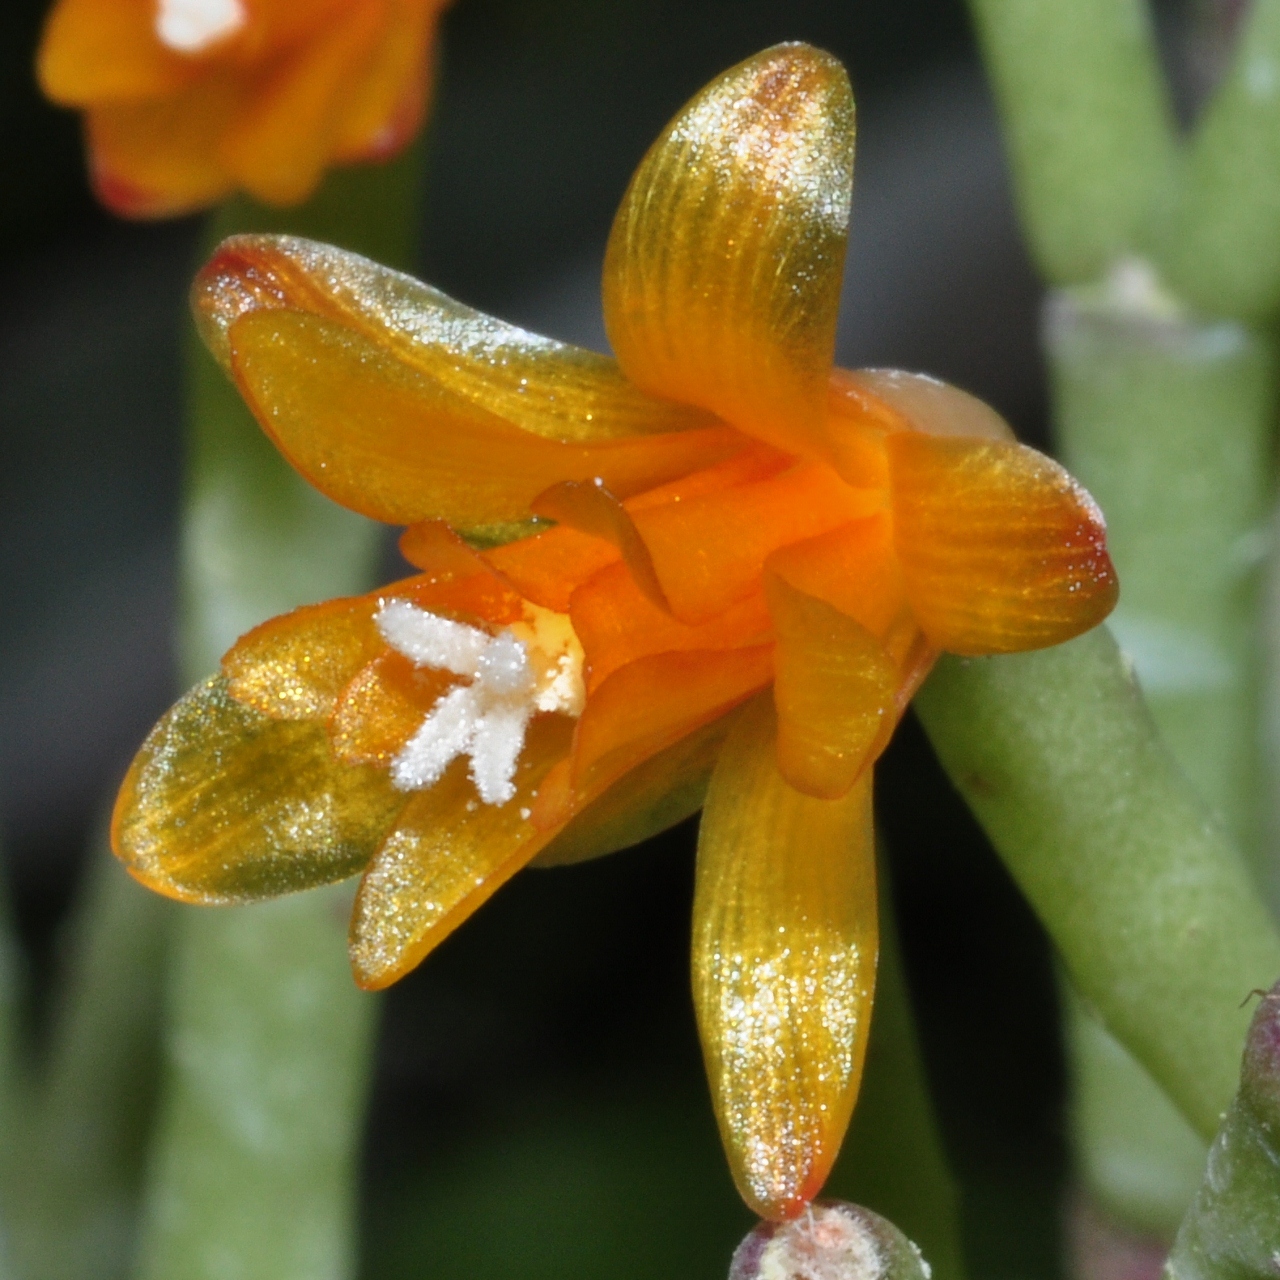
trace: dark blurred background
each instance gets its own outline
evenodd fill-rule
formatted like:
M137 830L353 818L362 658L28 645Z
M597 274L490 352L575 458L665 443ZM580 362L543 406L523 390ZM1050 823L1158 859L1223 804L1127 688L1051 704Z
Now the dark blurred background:
M858 173L839 362L896 365L942 375L993 402L1031 443L1045 444L1043 375L1036 349L1038 289L1019 242L994 118L960 0L460 0L445 22L441 76L429 141L422 274L466 302L563 338L602 348L597 278L612 211L640 154L685 98L727 65L779 39L805 39L837 53L851 69L859 104ZM595 864L522 876L389 997L366 1155L365 1270L369 1279L434 1275L482 1280L716 1278L749 1222L723 1167L702 1077L686 980L693 829ZM136 744L176 691L172 645L181 460L178 349L199 224L126 225L95 209L84 184L76 119L40 103L29 70L45 3L13 0L0 7L0 144L11 179L0 192L0 807L10 889L37 974L50 974L89 835ZM1062 1079L1049 955L1038 927L908 721L878 772L878 799L931 1083L964 1205L970 1272L990 1280L1058 1274Z

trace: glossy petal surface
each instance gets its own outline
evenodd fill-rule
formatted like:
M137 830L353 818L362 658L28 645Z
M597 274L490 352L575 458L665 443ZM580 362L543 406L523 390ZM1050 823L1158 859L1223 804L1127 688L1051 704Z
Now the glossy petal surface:
M233 368L243 396L290 462L320 490L346 507L387 523L405 524L440 518L460 527L525 517L532 498L559 480L600 478L614 491L627 495L724 456L736 449L735 433L719 428L580 445L552 441L514 427L353 330L309 314L281 310L251 313L232 328Z
M931 643L961 655L1021 651L1060 643L1093 627L1112 610L1119 588L1105 545L1105 523L1093 500L1057 463L1021 444L928 436L905 431L888 437L896 545L911 606Z
M643 390L702 406L752 434L794 452L818 453L844 259L853 172L854 105L847 77L837 60L806 45L783 45L763 52L723 74L692 99L648 152L626 192L611 234L604 271L604 306L609 339L624 371Z
M774 697L777 714L777 766L788 784L807 795L834 801L845 794L886 745L896 721L897 666L888 652L862 624L822 600L798 590L777 576L771 576L767 592L776 635Z
M385 987L404 975L535 855L555 832L536 830L527 819L538 788L550 768L568 748L573 725L561 716L545 716L533 721L516 774L516 796L504 805L479 804L464 761L456 761L435 786L415 794L366 871L358 892L351 923L350 954L357 982L367 990Z
M527 433L558 441L585 443L711 426L708 414L645 395L629 383L610 358L530 333L465 306L415 279L335 247L286 236L239 236L226 241L198 276L191 296L203 337L221 361L230 364L229 329L241 317L261 310L286 309L326 319L392 353L434 385L441 400L468 406Z
M860 1079L869 1026L878 945L870 769L844 799L827 801L806 797L787 785L775 767L772 706L762 697L743 710L712 776L700 832L694 912L693 977L695 1005L717 1117L738 1188L750 1207L767 1219L793 1218L820 1191L845 1133Z
M117 800L112 829L114 849L136 879L167 896L205 904L255 901L340 880L358 872L369 860L406 800L395 791L385 770L343 765L331 754L323 725L312 722L271 720L229 696L224 680L216 677L194 688L157 724L133 762Z
M338 759L348 764L377 764L386 768L416 732L439 699L455 681L448 673L417 667L400 653L388 652L364 666L342 691L328 724L331 746Z
M231 696L262 713L277 719L324 719L332 713L339 694L358 671L386 648L372 621L378 602L371 596L338 599L298 609L270 620L244 635L223 657L222 668Z

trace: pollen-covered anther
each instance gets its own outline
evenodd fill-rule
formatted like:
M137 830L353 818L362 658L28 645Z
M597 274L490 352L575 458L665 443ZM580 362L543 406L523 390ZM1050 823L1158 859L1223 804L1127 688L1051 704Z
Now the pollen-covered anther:
M234 34L244 26L247 16L243 0L158 0L154 29L161 43L178 53L197 54Z
M374 619L387 644L417 665L446 671L469 680L439 698L419 728L391 762L393 783L402 790L419 790L433 785L453 761L464 754L470 758L472 779L482 801L500 806L514 798L516 770L530 717L542 711L580 716L585 696L582 678L583 652L567 617L527 604L525 618L496 634L433 614L403 600L387 600Z

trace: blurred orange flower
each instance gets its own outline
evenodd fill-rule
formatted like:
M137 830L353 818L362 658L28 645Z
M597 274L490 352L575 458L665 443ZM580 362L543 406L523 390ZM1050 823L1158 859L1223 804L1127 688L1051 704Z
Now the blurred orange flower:
M427 101L435 26L446 0L77 0L57 0L49 16L37 61L42 90L55 102L84 110L92 181L101 201L120 215L161 218L204 208L239 190L277 207L300 203L313 192L328 165L387 158L408 143L421 124Z
M363 873L350 925L356 981L374 989L399 979L524 864L574 862L635 843L703 806L694 919L694 992L717 1113L741 1194L765 1217L793 1217L821 1188L846 1128L860 1079L878 951L870 767L939 651L999 653L1054 644L1097 624L1115 603L1116 584L1097 507L1055 462L1015 442L997 414L965 393L917 374L831 369L852 183L854 106L844 69L826 54L798 44L769 50L726 73L686 105L642 162L621 205L605 260L605 312L617 361L505 326L411 279L339 250L289 237L227 240L196 281L193 300L203 335L281 451L322 492L366 516L407 527L400 547L420 573L365 596L305 607L253 630L155 729L129 772L115 812L115 848L139 880L187 902L241 902Z

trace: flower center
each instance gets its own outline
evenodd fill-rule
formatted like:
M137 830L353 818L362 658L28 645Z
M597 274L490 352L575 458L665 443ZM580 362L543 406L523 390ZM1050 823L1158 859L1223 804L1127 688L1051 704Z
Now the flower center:
M495 634L430 613L404 600L384 601L374 620L387 643L418 666L447 671L470 680L438 698L419 728L392 761L392 782L402 790L419 790L433 785L456 757L469 756L471 775L479 796L486 804L503 805L515 796L514 778L528 722L536 712L557 712L577 717L586 698L582 679L583 651L567 617L534 605L525 605L525 618Z
M163 44L174 51L186 54L198 53L239 30L246 22L247 16L243 0L158 0L155 24L156 34Z

